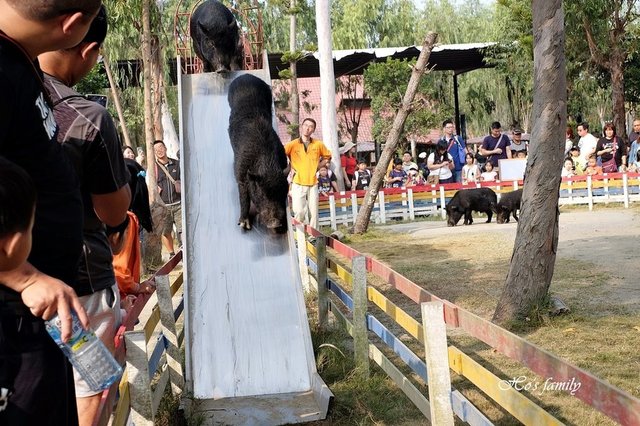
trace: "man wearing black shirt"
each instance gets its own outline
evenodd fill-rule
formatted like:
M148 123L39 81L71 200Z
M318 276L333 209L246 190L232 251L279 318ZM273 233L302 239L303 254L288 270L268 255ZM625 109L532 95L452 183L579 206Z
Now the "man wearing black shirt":
M82 42L72 48L46 52L38 57L45 75L45 85L54 104L54 116L59 127L57 139L62 145L74 164L80 178L84 209L83 250L80 263L78 282L74 287L90 319L94 332L110 350L114 352L114 336L121 321L119 293L112 264L113 257L104 224L114 233L124 231L128 222L127 211L130 202L129 175L125 166L120 142L113 119L102 105L87 99L71 88L87 75L97 62L100 48L107 35L107 11L102 7ZM99 408L101 393L90 389L85 381L75 372L75 386L80 426L91 426Z
M62 338L68 340L71 329L71 309L76 312L84 326L88 326L87 317L74 291L66 284L75 284L82 241L82 206L77 178L61 147L55 140L56 126L48 97L44 93L41 71L35 58L46 51L72 47L82 40L100 5L100 0L0 0L0 132L0 154L23 168L33 180L37 193L32 250L27 263L12 271L0 272L0 425L71 425L78 424L70 365L45 330L42 319L48 319L57 313L62 321Z
M165 204L167 208L167 213L161 223L163 245L168 252L170 256L174 256L174 245L172 231L174 223L176 225L177 239L181 240L182 225L181 212L181 199L180 166L178 160L168 157L166 147L163 141L158 140L153 143L155 158L156 176L159 193L162 200Z

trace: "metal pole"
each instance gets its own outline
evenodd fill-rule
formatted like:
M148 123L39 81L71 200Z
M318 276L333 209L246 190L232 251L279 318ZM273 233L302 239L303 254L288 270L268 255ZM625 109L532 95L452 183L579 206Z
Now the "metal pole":
M332 168L336 176L340 190L344 190L344 177L342 172L337 134L337 126L335 100L335 78L333 65L332 46L332 34L330 20L330 0L316 0L316 20L318 44L321 91L322 131L324 141L327 146L332 152Z

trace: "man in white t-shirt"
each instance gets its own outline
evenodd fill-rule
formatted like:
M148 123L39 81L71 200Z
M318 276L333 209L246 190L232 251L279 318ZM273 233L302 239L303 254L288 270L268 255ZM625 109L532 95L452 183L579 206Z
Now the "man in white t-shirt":
M589 133L589 125L585 122L581 122L577 127L577 131L580 138L578 145L580 152L580 161L584 168L590 155L595 153L596 147L598 140L596 137Z

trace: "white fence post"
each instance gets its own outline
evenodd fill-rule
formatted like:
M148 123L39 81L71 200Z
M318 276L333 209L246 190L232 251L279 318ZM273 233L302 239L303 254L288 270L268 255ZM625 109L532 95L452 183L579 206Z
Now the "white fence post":
M623 194L624 204L625 208L629 208L629 195L628 180L628 176L626 172L623 175Z
M354 351L356 368L365 378L369 376L369 347L366 314L368 298L367 298L366 259L364 256L355 256L352 260L353 298L354 303L353 316L353 325Z
M449 369L446 330L444 319L443 302L435 302L426 302L421 304L422 319L425 336L425 355L428 373L428 386L431 424L439 426L454 426L453 411L451 401L451 383Z
M169 373L172 391L173 395L179 395L184 389L184 378L181 363L181 357L180 353L172 300L169 275L160 275L155 278L158 303L158 307L160 312L160 320L162 327L162 332L168 343L166 350L166 357Z
M131 411L130 418L131 422L137 426L154 424L154 417L152 403L152 395L150 386L149 371L149 362L147 356L145 335L144 331L129 331L125 333L126 357L126 365L131 404Z
M358 210L358 206L357 195L354 190L351 194L351 198L353 223L355 224L357 218Z
M337 226L336 207L336 203L335 198L333 194L330 194L329 197L330 220L330 225L332 230L337 230Z
M304 292L307 293L310 291L310 284L309 273L307 263L307 258L306 235L304 229L305 229L303 224L297 224L296 227L296 239L298 247L298 254L299 266L301 277L302 284Z
M445 193L444 188L441 184L439 187L440 197L441 211L441 215L442 219L446 219L446 208Z
M413 190L412 188L408 188L407 193L408 198L409 214L409 219L411 220L415 220L415 210L413 194Z
M593 209L593 193L592 182L592 178L591 176L587 176L587 184L588 202L589 210L592 211Z
M380 190L378 196L380 219L381 223L385 224L386 222L386 211L385 198L384 191Z

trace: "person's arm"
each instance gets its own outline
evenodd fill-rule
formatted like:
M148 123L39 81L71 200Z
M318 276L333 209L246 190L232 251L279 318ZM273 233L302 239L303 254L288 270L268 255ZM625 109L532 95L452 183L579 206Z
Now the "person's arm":
M436 170L440 169L444 167L451 167L451 165L449 161L443 161L440 163L435 163L435 155L431 156L429 156L427 163L427 167L431 170Z
M602 154L611 152L612 150L609 148L605 149L604 146L604 144L602 140L599 140L597 144L596 143L596 147L595 151L597 156L601 156Z
M512 159L513 158L512 156L512 152L509 144L505 147L507 156L508 159Z
M127 212L131 199L130 185L126 184L116 191L108 194L91 194L94 210L99 219L105 224L109 226L114 227L122 223L127 216Z
M30 310L33 315L47 320L51 318L57 313L61 321L62 339L66 342L71 335L72 327L71 310L75 311L84 328L89 328L89 321L84 309L74 290L63 282L57 279L42 273L26 261L23 265L11 271L0 272L0 282L7 287L19 293L24 303Z
M455 163L451 154L447 154L448 162L448 167L450 170L454 170L455 168Z

